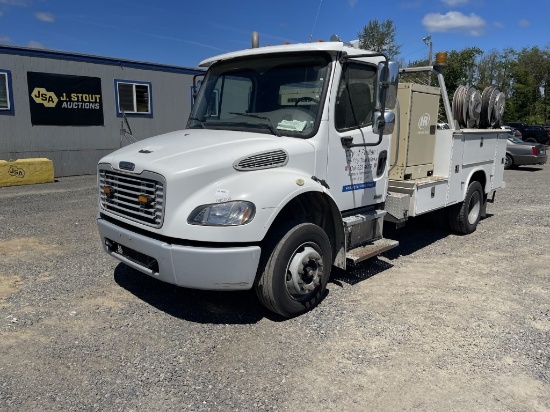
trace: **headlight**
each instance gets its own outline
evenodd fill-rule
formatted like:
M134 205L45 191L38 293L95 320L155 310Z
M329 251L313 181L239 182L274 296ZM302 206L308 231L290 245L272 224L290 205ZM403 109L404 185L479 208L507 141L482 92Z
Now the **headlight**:
M255 207L253 203L245 201L230 201L232 202L227 202L200 206L194 209L188 218L187 223L195 225L218 226L233 226L246 224L253 219L255 212Z

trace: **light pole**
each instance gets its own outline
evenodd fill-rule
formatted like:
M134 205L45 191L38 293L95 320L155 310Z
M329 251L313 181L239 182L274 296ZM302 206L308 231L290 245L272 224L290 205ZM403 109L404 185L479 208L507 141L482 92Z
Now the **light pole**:
M422 39L427 46L429 46L429 54L428 58L429 66L432 66L432 46L431 35L428 35ZM431 85L431 69L428 74L428 85Z

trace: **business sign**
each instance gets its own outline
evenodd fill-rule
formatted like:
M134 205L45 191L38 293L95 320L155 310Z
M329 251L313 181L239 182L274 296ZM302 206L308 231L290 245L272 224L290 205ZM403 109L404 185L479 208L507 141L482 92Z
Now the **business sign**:
M31 72L27 73L31 119L33 125L82 126L104 125L103 106L101 91L101 79L96 77L90 77Z

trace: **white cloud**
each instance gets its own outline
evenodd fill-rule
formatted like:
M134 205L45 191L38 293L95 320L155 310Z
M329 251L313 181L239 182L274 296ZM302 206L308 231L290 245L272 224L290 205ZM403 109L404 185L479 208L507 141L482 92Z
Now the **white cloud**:
M358 0L348 0L348 3L351 8L352 8L356 5Z
M466 4L470 1L468 0L441 0L442 2L443 3L448 6L453 7Z
M0 11L0 17L4 14L2 13L4 12Z
M503 28L506 26L501 22L495 22L493 23L496 28Z
M52 13L42 12L38 12L34 14L34 15L37 19L44 22L48 22L50 23L55 21L55 17Z
M431 32L459 32L474 36L478 36L482 34L486 24L485 20L475 14L465 15L462 12L451 11L445 14L431 13L424 16L422 23L427 30Z
M27 43L27 47L35 48L44 49L45 47L42 43L34 40L32 40Z
M12 42L12 39L10 37L6 36L0 36L0 43L5 44L7 44Z
M530 26L530 24L531 24L529 20L525 19L521 19L518 21L518 25L523 28L526 27Z

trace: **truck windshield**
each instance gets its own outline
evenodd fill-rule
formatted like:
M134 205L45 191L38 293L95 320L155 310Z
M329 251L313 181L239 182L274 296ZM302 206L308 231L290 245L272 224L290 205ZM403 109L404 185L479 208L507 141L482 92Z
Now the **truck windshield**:
M269 133L279 136L284 135L304 138L312 136L318 127L322 109L322 104L329 66L331 60L329 55L324 53L306 54L289 54L274 56L257 56L217 63L210 68L199 92L186 128L219 129Z

